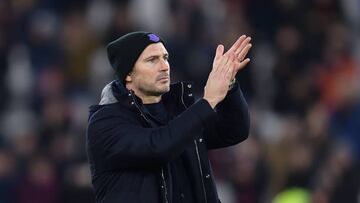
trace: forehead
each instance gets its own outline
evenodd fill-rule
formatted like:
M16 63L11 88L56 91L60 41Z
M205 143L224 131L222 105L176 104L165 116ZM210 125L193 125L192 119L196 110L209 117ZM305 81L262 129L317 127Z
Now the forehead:
M154 43L149 45L145 48L140 56L140 58L144 58L155 55L161 55L166 54L168 53L166 49L162 43L160 42L158 43Z

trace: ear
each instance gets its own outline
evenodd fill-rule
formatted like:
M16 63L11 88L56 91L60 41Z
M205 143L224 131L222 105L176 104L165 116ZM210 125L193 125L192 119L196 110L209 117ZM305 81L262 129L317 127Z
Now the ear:
M131 82L132 81L131 72L130 73L129 72L125 78L125 82Z

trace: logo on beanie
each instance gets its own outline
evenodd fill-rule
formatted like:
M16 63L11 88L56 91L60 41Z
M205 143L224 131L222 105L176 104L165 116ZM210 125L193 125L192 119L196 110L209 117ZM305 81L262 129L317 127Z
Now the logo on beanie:
M160 40L160 39L157 35L153 34L148 34L149 40L155 42L161 41Z

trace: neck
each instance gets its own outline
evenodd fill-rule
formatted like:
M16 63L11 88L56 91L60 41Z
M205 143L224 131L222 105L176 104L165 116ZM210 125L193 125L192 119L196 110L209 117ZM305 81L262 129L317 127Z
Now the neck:
M142 100L143 104L148 104L159 103L161 100L161 96L142 96L136 95Z

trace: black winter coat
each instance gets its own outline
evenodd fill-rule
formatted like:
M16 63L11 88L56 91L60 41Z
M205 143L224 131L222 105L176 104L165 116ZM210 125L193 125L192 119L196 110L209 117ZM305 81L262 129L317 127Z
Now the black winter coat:
M195 201L199 203L214 203L219 201L206 150L234 145L246 139L249 132L249 116L246 102L238 84L231 90L223 101L219 103L214 111L206 100L202 99L195 102L191 92L191 84L184 82L171 85L170 91L162 96L162 100L168 113L174 118L164 126L158 126L149 119L149 114L142 104L141 100L128 90L118 81L113 81L106 92L101 94L106 104L91 106L87 132L87 151L92 177L92 182L95 192L96 202L107 203L143 203L155 203L159 202L170 203L172 198L169 189L172 184L176 184L165 178L168 172L168 162L181 155L185 157L187 161L186 165L189 169L195 196ZM110 91L110 98L104 98Z

